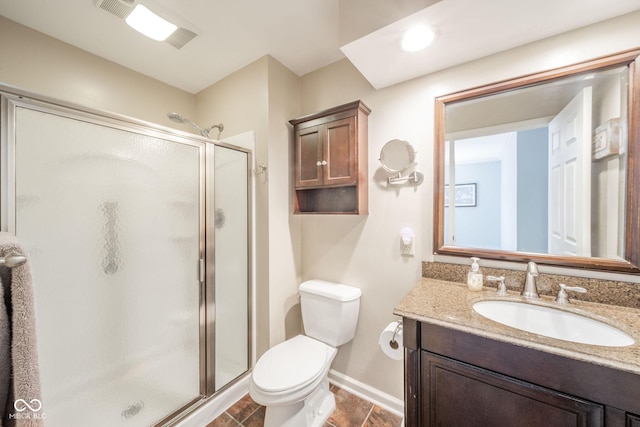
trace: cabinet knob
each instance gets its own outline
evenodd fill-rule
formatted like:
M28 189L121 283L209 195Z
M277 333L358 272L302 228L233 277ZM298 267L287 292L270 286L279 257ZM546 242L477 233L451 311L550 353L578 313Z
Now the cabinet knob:
M324 166L328 165L327 164L327 161L325 160L324 160L320 163Z
M317 166L321 166L322 165L321 161L317 161L316 164Z

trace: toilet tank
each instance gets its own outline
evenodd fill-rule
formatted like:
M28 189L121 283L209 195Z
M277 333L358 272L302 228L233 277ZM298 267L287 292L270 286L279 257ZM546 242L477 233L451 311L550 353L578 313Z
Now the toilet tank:
M359 305L361 293L360 289L347 285L319 280L310 280L302 283L299 288L301 300L301 308L305 334L309 336L332 346L337 347L353 339L359 314Z

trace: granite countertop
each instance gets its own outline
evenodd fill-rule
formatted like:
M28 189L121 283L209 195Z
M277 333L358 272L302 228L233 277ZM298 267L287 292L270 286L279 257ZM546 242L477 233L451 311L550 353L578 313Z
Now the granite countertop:
M486 318L474 311L471 306L476 302L483 300L503 300L520 301L559 308L552 297L541 296L539 300L528 300L523 298L516 292L510 291L508 296L497 296L494 288L485 288L480 292L470 292L465 284L432 279L422 278L394 309L394 314L423 322L442 326L513 344L617 369L631 372L640 375L640 310L626 307L572 300L570 305L561 306L562 310L572 311L605 322L625 332L635 340L635 344L625 347L608 347L575 343L542 336L506 326Z

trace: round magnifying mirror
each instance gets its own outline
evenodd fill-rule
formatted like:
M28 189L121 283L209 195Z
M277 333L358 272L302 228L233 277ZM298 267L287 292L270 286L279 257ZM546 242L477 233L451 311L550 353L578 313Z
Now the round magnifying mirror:
M415 163L415 155L416 153L412 145L406 141L397 139L393 139L385 144L381 150L380 159L382 166L387 172L394 173L402 172Z

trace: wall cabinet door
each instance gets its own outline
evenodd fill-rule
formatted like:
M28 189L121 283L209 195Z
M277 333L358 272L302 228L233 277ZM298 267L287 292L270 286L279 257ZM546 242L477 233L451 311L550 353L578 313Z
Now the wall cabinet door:
M324 179L323 184L331 186L346 185L355 185L357 178L357 157L355 129L355 117L351 117L331 122L326 125L323 134L324 139L323 144L323 158L321 163L323 166Z
M295 174L296 181L295 184L296 188L307 187L317 187L323 185L323 177L322 172L323 168L321 164L322 154L322 130L323 126L314 126L297 130L295 136L296 149Z
M355 185L357 178L357 154L355 132L355 118L351 117L308 128L296 130L296 187L313 187L351 185Z
M600 405L486 370L423 351L421 364L422 368L423 414L425 426L460 426L471 427L504 426L516 427L520 426L571 427L595 427L603 425L604 407Z

